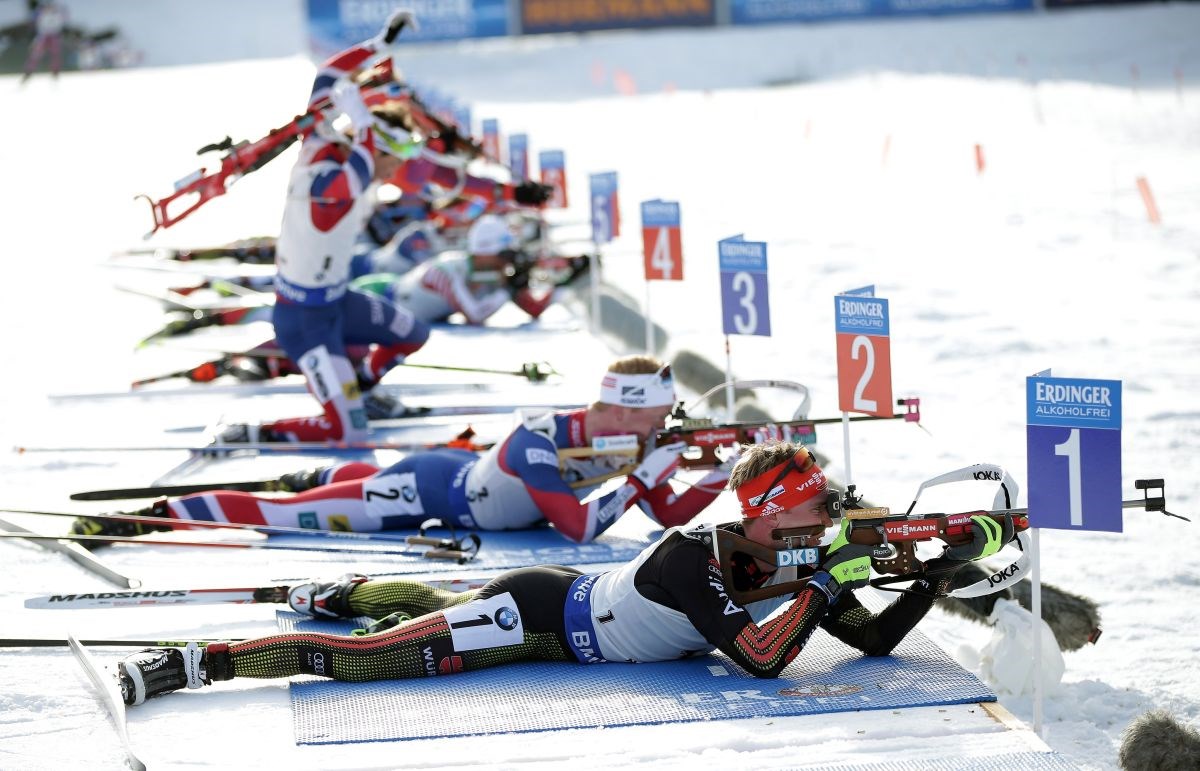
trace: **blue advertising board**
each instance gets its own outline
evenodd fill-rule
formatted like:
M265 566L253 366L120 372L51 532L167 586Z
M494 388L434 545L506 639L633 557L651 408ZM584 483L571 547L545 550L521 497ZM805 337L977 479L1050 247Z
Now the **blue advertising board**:
M1027 378L1027 447L1029 514L1031 526L1043 528L1121 532L1123 528L1121 482L1121 381L1060 378L1034 376Z
M403 7L413 11L418 23L416 29L405 29L402 33L402 40L412 42L431 42L507 35L510 30L508 0L456 0L452 3L441 0L406 0L402 3L381 2L377 0L306 0L310 49L318 56L324 58L377 35L383 28L389 16L396 8Z
M742 25L868 17L953 14L975 12L1030 11L1036 9L1033 0L730 0L730 23Z
M723 329L725 334L733 334L771 336L768 294L767 243L744 241L742 234L718 242L722 305Z

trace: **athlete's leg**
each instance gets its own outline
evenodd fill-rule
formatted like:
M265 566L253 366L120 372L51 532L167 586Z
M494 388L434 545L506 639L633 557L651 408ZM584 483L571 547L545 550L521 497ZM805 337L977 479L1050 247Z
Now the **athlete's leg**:
M480 590L467 601L449 605L378 634L356 637L300 633L281 634L229 645L227 660L216 661L211 669L243 677L285 677L300 674L315 674L346 681L364 681L441 675L524 661L575 661L565 642L562 613L567 593L579 571L557 566L544 566L508 572ZM353 609L408 607L416 608L422 603L456 602L454 598L433 592L421 596L408 582L384 582L374 590L368 581L354 588L349 600ZM355 595L368 590L362 603Z
M265 430L299 441L343 440L352 442L365 440L368 435L368 425L356 377L345 352L341 312L337 306L313 308L277 303L273 316L277 341L306 377L309 389L322 407L324 414L316 418L286 419L263 424Z
M377 295L350 289L342 299L345 341L350 345L375 344L359 369L366 383L377 382L388 371L424 345L429 335L429 326L404 307Z

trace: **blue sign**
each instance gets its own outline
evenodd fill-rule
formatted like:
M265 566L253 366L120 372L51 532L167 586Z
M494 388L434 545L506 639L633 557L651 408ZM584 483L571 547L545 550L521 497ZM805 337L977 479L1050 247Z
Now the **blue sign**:
M730 0L730 22L737 25L870 17L953 14L971 12L990 12L1034 10L1034 0L923 0L919 3L908 0Z
M473 134L472 123L472 112L469 105L459 105L454 109L455 122L463 135L470 136Z
M525 180L529 178L528 146L528 137L524 134L514 134L509 137L509 168L515 180Z
M615 235L614 218L618 181L616 172L590 174L591 217L593 240L598 244L610 243Z
M845 294L835 296L835 332L841 334L860 334L878 336L890 336L890 329L888 303L887 299Z
M1121 405L1121 381L1034 377L1027 378L1027 451L1030 525L1037 527L1074 530L1122 532Z
M454 2L442 2L438 0L409 0L402 3L380 2L376 0L307 0L307 23L311 49L318 56L324 58L378 35L392 12L400 6L413 10L418 23L416 28L407 28L401 32L401 40L411 42L443 41L508 35L510 25L508 0L458 0Z
M723 328L724 334L733 334L771 336L768 294L767 243L744 241L742 234L718 242L722 303Z

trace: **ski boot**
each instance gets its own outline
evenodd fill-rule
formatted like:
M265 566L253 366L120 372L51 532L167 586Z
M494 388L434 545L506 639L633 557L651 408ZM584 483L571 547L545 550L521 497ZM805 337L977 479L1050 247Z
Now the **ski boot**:
M232 679L232 664L227 643L211 643L205 649L190 641L185 648L147 649L127 657L118 666L117 677L125 705L139 705L149 698L184 688L197 689L216 680Z
M395 612L381 619L372 622L364 628L352 630L351 635L355 637L376 634L396 627L412 619L411 615L401 612Z
M170 524L160 525L149 523L126 521L104 517L94 517L80 516L73 521L70 532L77 535L92 535L130 537L156 532L174 530ZM131 512L115 512L107 516L133 515L137 516L170 518L168 502L165 498L157 501L149 507ZM96 546L105 545L102 541L84 546Z
M288 594L288 603L295 612L319 618L353 618L357 615L351 609L348 602L350 593L359 585L369 580L365 575L347 573L334 581L320 582L312 582L292 587Z
M295 472L286 473L280 476L275 486L275 491L297 493L306 491L321 485L321 475L330 467L318 467Z
M280 436L258 424L236 423L217 425L211 444L215 446L219 446L283 441Z
M427 413L429 408L414 408L408 407L399 399L379 389L375 388L363 394L363 403L368 420L380 420L413 417Z

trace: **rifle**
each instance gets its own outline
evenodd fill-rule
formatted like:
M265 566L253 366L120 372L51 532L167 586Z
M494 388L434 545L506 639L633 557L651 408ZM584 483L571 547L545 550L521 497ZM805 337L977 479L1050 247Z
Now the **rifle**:
M225 152L217 169L209 173L202 168L175 182L173 193L156 200L144 194L136 196L135 200L144 199L149 203L155 226L143 237L148 238L158 231L172 226L185 218L213 198L224 195L229 187L239 178L260 169L291 146L302 134L314 128L332 106L332 100L328 97L318 101L308 110L280 127L270 130L267 135L253 142L244 140L236 143L228 136L217 142L206 145L198 150L196 154L202 156L210 152ZM395 81L390 57L372 68L359 86L368 89L380 88ZM197 196L174 216L167 210L173 203L184 196Z
M731 449L736 445L749 445L774 440L810 445L816 442L815 425L841 423L843 418L798 419L783 421L758 421L723 423L719 424L708 418L688 418L681 402L668 419L669 426L655 431L654 446L683 440L690 446L680 460L683 468L699 468L719 465L723 460L716 454L719 448ZM920 398L897 399L897 404L907 409L891 417L867 416L852 416L849 421L898 420L920 424Z
M951 591L948 596L961 599L981 596L998 592L1024 579L1030 570L1027 531L1030 527L1027 508L1015 508L1008 505L1016 497L1016 484L1003 468L992 464L976 464L924 482L905 514L892 514L888 507L861 508L862 496L855 494L856 486L850 485L845 492L830 491L827 506L833 520L843 515L850 523L848 538L850 543L877 547L872 555L872 569L882 576L869 581L872 587L889 591L909 591L889 588L892 584L912 581L923 576L923 567L915 552L916 543L938 539L950 546L971 542L972 516L987 516L1000 521L1010 517L1014 527L1014 540L1023 553L1017 560L973 584ZM781 567L804 564L815 566L825 560L826 548L819 545L825 528L817 526L775 530L774 535L788 545L784 550L769 549L721 528L710 531L718 554L739 552ZM928 486L971 479L1001 482L995 499L1002 504L992 509L949 514L912 514L920 494ZM1165 509L1165 487L1162 478L1135 481L1135 488L1143 491L1143 498L1121 502L1123 508L1137 508L1185 519ZM805 578L747 591L730 590L731 596L739 605L802 590L809 579ZM734 587L731 561L719 558L727 587Z

